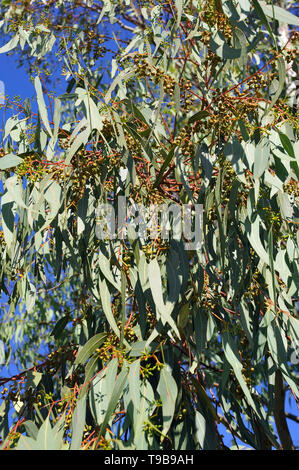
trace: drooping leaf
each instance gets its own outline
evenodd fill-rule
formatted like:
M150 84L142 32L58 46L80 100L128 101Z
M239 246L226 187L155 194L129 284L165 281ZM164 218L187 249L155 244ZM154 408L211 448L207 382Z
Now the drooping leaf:
M81 445L83 435L85 423L86 409L86 394L82 394L77 401L75 409L73 413L72 424L72 436L70 450L78 450Z
M225 331L222 338L225 357L232 367L236 377L240 385L249 404L258 415L258 413L255 404L246 383L242 374L242 366L236 346L230 334L226 331Z
M279 136L282 144L287 153L293 158L295 158L295 155L293 147L291 142L287 135L281 132L279 132Z
M178 391L176 383L172 375L167 366L162 369L160 373L160 377L158 385L157 390L160 396L162 402L163 424L162 434L166 435L170 427L172 422L175 409L175 405Z
M60 318L53 329L51 333L54 337L56 339L59 337L64 330L66 326L69 321L69 317L67 316L63 316L65 317Z
M107 335L106 333L99 333L88 340L84 345L78 352L76 359L74 363L76 365L80 364L84 364L93 353L96 349L100 347L106 339Z
M265 2L260 0L260 5L264 12L266 16L267 16L280 22L293 25L299 26L299 20L297 16L296 16L292 13L284 9L277 5L269 5Z
M99 434L100 436L105 434L107 425L112 413L113 413L121 396L123 392L125 383L127 379L128 373L127 369L124 367L119 374L117 378L111 394L110 395L109 403L102 423L100 427Z
M37 99L40 115L43 122L47 131L48 131L49 135L52 136L52 131L49 123L47 110L46 105L44 99L41 82L39 77L37 76L36 75L34 82L35 88L37 95Z
M175 323L171 315L173 308L173 302L171 301L164 303L162 287L160 270L158 261L155 259L150 262L148 266L149 280L154 301L156 305L158 312L161 317L162 321L169 324L174 330L178 337L180 337L179 332Z
M213 422L207 420L205 416L201 413L195 409L195 418L196 432L196 436L200 445L203 450L214 450L216 447L215 432L212 427Z
M0 158L0 170L4 170L18 166L22 161L22 158L12 154L6 154L4 157Z
M0 53L6 53L8 52L17 46L17 45L19 41L19 37L17 33L14 37L3 46L0 49Z

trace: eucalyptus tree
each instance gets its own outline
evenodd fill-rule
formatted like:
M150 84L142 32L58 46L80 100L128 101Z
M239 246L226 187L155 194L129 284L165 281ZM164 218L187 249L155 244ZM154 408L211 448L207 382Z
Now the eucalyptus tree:
M218 450L231 448L290 449L297 447L286 421L299 419L284 410L287 394L298 404L298 350L299 346L298 295L298 125L296 116L298 19L289 9L289 3L239 0L102 1L29 1L1 2L1 54L11 54L26 70L35 87L36 99L8 98L2 108L4 119L0 159L1 191L1 308L0 353L3 367L13 363L18 372L1 378L2 394L0 421L3 449Z

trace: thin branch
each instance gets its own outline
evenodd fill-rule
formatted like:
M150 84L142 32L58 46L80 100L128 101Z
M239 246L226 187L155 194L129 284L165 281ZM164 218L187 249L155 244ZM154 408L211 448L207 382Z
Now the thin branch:
M285 412L285 414L286 418L290 419L295 422L299 423L299 416L297 416L287 412Z

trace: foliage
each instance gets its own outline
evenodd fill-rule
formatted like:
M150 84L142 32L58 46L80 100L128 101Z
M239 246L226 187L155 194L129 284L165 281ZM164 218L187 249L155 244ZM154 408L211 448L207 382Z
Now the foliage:
M0 165L2 185L1 204L1 288L3 303L1 314L0 353L6 366L13 361L21 371L13 377L1 378L2 396L0 423L4 449L189 449L226 449L223 432L230 436L232 446L244 445L256 449L294 449L283 406L286 392L298 399L298 360L292 360L299 344L298 293L298 128L293 75L297 72L298 18L287 10L287 5L253 0L102 1L21 1L1 3L2 53L14 54L21 65L25 63L36 91L36 101L9 98L2 110L10 113L3 130ZM118 196L146 207L159 204L203 205L202 245L187 251L185 238L164 240L158 230L155 239L133 237L97 238L97 205L109 202L118 212ZM55 83L64 76L67 81L65 93L56 96ZM11 406L16 411L11 424Z

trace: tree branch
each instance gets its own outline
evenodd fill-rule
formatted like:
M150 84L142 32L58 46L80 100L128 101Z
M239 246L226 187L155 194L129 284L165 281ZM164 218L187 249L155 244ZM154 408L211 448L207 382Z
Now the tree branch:
M283 383L283 379L281 371L277 370L275 373L275 386L274 409L274 417L277 430L281 444L283 450L295 450L288 427L284 408L285 398L285 393Z
M290 419L295 422L299 423L299 416L297 416L287 412L285 412L285 414L286 418Z

